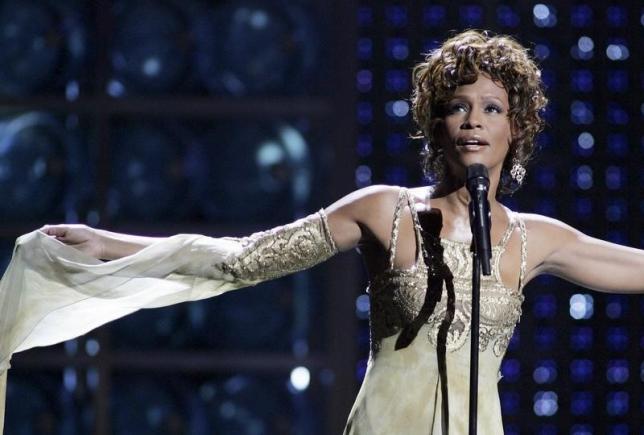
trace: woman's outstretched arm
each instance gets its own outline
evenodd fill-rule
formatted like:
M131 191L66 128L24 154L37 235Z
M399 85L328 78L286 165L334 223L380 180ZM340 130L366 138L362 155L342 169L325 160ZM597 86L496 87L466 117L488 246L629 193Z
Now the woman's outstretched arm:
M588 236L573 228L557 220L537 215L524 215L528 230L530 271L528 277L529 279L543 273L551 274L587 288L610 293L644 293L644 250L619 245Z

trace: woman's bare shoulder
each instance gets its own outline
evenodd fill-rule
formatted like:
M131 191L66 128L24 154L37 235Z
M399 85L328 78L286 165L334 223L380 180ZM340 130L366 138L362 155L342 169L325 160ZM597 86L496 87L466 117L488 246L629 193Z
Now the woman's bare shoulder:
M395 208L401 190L400 186L374 185L351 192L325 209L333 238L338 246L342 250L353 248L361 240L375 239L383 240L387 237Z

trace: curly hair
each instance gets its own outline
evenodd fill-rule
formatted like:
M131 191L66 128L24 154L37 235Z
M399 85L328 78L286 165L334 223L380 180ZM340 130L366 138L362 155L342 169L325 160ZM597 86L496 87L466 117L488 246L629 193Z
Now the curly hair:
M444 108L458 86L475 83L479 74L483 73L502 85L507 92L510 107L508 113L513 133L509 151L504 163L498 194L511 194L520 186L508 174L515 162L525 167L535 149L535 137L543 129L544 123L541 112L548 103L543 91L540 70L529 56L526 48L509 36L503 35L492 36L486 31L468 30L449 38L438 48L427 54L424 61L416 65L413 70L413 82L412 107L413 117L420 129L414 138L424 139L425 143L421 154L424 175L440 183L445 177L445 165L441 145L437 143L435 127L444 116Z

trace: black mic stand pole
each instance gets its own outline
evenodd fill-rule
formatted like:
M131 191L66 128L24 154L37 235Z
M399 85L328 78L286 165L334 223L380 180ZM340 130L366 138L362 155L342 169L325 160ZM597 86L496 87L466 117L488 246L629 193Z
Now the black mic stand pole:
M481 269L485 275L491 275L490 258L491 251L490 242L490 209L487 194L489 183L487 176L487 170L483 168L484 177L487 184L484 186L479 183L474 186L468 186L471 198L469 205L470 222L472 231L472 308L470 334L471 344L469 406L469 435L477 435L478 386L479 346L480 283ZM470 173L471 166L468 170L468 178ZM471 171L473 176L475 171Z

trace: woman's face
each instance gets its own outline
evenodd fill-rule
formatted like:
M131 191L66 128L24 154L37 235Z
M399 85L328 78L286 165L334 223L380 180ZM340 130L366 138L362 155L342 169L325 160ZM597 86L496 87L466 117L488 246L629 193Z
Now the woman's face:
M476 163L484 164L488 169L491 175L496 172L500 175L502 166L509 149L512 136L510 120L508 116L509 104L507 92L502 86L485 75L479 75L477 81L471 84L457 87L453 96L447 103L444 122L439 124L438 139L443 149L448 167L448 172L460 178L464 176L465 170L469 165Z

